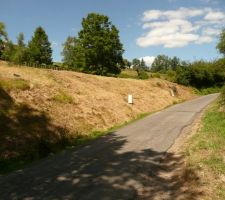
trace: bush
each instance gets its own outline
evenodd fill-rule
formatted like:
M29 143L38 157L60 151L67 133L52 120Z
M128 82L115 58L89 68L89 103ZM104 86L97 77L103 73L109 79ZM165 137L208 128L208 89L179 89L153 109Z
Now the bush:
M65 92L63 91L59 91L58 94L57 94L52 98L53 100L58 102L61 103L73 103L73 97L72 97Z
M152 73L151 76L153 78L160 78L160 76L161 78L160 73Z
M29 82L23 79L0 79L0 86L6 90L25 90L30 89L30 87Z
M149 77L147 73L143 70L137 70L138 76L138 78L144 80L144 79L148 79Z

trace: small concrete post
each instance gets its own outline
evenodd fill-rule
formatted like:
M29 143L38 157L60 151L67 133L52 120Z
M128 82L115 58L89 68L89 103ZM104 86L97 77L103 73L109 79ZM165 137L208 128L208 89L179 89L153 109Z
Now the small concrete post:
M171 96L174 97L175 95L172 89L170 89Z
M128 104L133 104L133 97L130 93L128 96Z

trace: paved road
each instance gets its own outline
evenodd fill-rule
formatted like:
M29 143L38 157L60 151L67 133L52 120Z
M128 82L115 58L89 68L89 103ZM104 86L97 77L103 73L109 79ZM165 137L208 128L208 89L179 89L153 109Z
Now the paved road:
M0 178L0 200L12 199L37 200L81 200L94 200L145 199L176 199L182 191L178 189L182 186L177 177L169 178L165 178L160 175L162 172L174 170L175 164L179 164L179 159L175 157L170 153L166 152L171 146L179 135L184 127L192 123L196 115L207 105L215 99L218 95L213 94L205 96L180 104L171 107L140 120L106 136L102 137L75 151L68 151L58 155L40 161L25 169ZM169 156L173 162L164 163L160 162L165 155Z

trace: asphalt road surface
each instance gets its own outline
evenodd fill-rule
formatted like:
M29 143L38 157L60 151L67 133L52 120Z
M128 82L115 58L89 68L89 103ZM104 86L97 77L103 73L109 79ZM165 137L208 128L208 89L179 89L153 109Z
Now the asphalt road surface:
M26 168L12 173L8 175L0 176L0 199L3 200L63 200L106 200L147 199L177 199L182 192L179 188L183 186L176 177L165 178L160 175L162 172L174 170L175 164L179 164L179 160L167 151L173 144L176 139L180 134L183 128L191 124L198 113L218 96L218 94L204 96L179 104L173 106L144 118L105 136L97 139L82 147L76 150L67 151L55 156L50 157L37 162ZM162 160L165 155L169 156L173 164L162 162ZM194 195L189 197L194 199Z

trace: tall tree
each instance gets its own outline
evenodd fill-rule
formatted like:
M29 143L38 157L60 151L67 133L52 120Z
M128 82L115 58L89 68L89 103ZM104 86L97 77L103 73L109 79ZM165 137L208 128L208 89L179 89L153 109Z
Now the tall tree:
M217 50L218 48L219 52L225 56L225 29L223 29L220 35L219 41L217 45Z
M2 58L3 51L6 46L6 44L8 40L7 32L6 32L5 28L5 24L2 22L0 22L0 58Z
M16 47L13 43L12 41L7 41L7 43L5 43L3 52L2 53L1 58L4 60L12 62L15 54L16 52Z
M52 51L50 42L48 41L48 37L43 28L41 27L37 27L35 31L31 41L29 41L28 46L28 50L29 62L33 64L44 64L48 65L52 64Z
M167 70L171 68L171 61L169 57L164 55L158 55L155 59L153 63L152 64L151 70L154 72L160 72L160 71L165 73Z
M78 35L76 42L75 48L75 60L77 60L77 55L82 62L86 62L82 66L82 70L88 72L96 74L104 75L109 74L116 74L120 73L121 69L120 68L123 64L123 60L122 55L124 51L121 43L119 37L119 32L117 28L110 22L107 16L95 13L91 13L86 16L82 21L82 28ZM64 55L64 60L67 60ZM65 50L63 54L65 55ZM80 58L83 56L83 59Z
M132 61L133 69L135 69L135 70L139 68L141 64L140 60L136 58L135 57Z
M18 34L20 35L17 36L17 45L20 47L25 47L24 38L24 34L22 32Z
M26 61L27 63L27 50L26 46L24 42L24 37L23 33L20 33L17 38L17 44L15 54L13 57L13 62L17 64L25 64Z
M77 38L69 36L70 37L67 37L66 41L63 45L64 47L62 52L63 60L64 65L71 69L80 71L84 68L85 64L85 57L84 52L82 47L79 43L79 41Z

